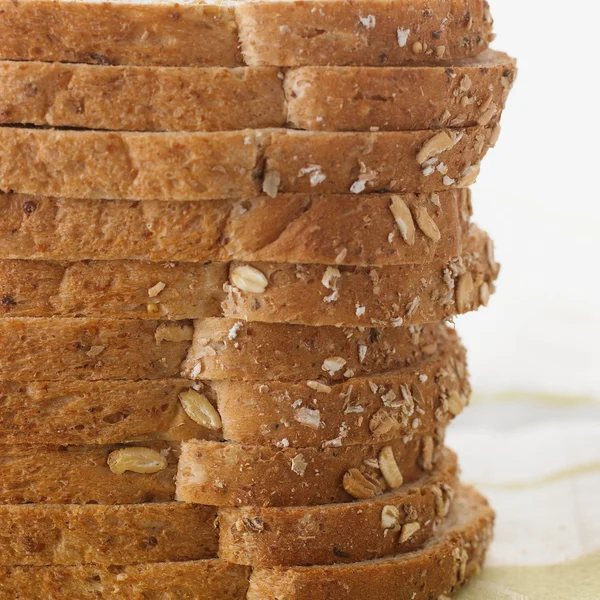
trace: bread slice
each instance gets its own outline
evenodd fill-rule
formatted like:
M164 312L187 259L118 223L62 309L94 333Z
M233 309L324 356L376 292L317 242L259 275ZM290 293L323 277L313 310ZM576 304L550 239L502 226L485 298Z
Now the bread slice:
M233 132L197 133L156 133L85 131L0 127L0 190L48 196L117 199L181 201L232 198L244 199L256 197L262 190L273 196L279 193L312 193L335 194L384 192L433 192L455 187L468 187L476 178L479 162L498 137L498 125L457 130L364 133L307 132L287 130L245 130Z
M218 530L215 526L216 508L177 503L115 506L89 505L40 505L0 506L0 515L3 525L0 535L0 565L29 565L33 566L94 564L121 565L154 562L198 560L217 557Z
M351 503L306 507L261 507L219 508L220 533L219 558L230 562L255 566L281 566L350 563L379 558L400 552L410 552L423 545L434 533L437 527L447 515L457 472L456 458L449 450L433 472L417 481L376 497ZM389 514L394 515L389 525L385 517Z
M336 131L371 131L375 128L383 131L431 129L447 126L472 126L498 120L516 75L516 62L503 53L488 51L476 57L436 64L393 67L303 67L282 72L272 67L239 69L213 68L172 68L108 66L57 63L0 61L0 123L131 131L215 131L283 127L287 121L297 129Z
M405 482L413 482L432 469L438 459L443 442L443 429L436 438L430 437L428 442L424 441L426 436L416 435L383 443L358 446L315 448L285 448L269 446L255 446L194 440L183 444L177 478L177 499L184 502L220 506L311 506L350 502L356 499L343 485L344 478L351 469L357 469L372 481L377 481L381 476L378 465L378 458L383 448L391 448ZM425 461L424 452L429 453Z
M368 131L374 128L383 131L433 129L448 126L468 127L485 124L499 119L516 76L516 61L502 52L487 51L477 57L431 65L416 65L397 67L304 67L288 71L284 80L288 119L291 125L299 129L335 131Z
M298 4L285 0L272 0L268 2L219 2L215 4L178 5L171 2L137 3L54 2L50 0L28 0L14 4L9 0L0 2L0 57L5 59L117 64L188 66L234 66L244 63L289 66L297 64L394 64L417 60L434 62L443 57L452 58L474 55L484 50L491 40L492 21L486 0L440 0L433 9L426 0L409 3L366 0L358 6L347 0L324 2L311 0ZM243 57L238 47L241 41Z
M166 600L246 600L250 568L216 560L203 560L190 562L173 562L116 566L99 566L95 565L32 567L0 567L0 598L10 600L17 598L21 600L63 600L67 598L82 600L97 600L101 598L117 598L121 600L139 600L143 598L158 598Z
M463 349L459 346L452 350L417 366L398 371L348 379L344 382L323 384L318 381L280 382L233 382L229 380L210 383L203 391L216 402L223 424L223 438L253 445L303 448L310 446L336 447L377 443L413 434L431 435L435 427L443 427L467 405L470 392Z
M179 376L180 367L190 345L193 332L191 326L183 323L166 323L146 321L82 319L41 319L16 318L12 319L0 319L0 338L8 351L0 353L0 380L29 382L36 381L59 381L76 379L89 381L110 379L119 380L165 379Z
M405 265L376 268L272 263L240 263L236 261L229 264L161 263L126 261L61 263L29 261L0 261L1 296L7 300L0 304L0 315L7 317L76 317L185 320L220 316L247 321L291 323L311 325L390 326L419 324L441 320L476 309L488 301L498 269L488 257L486 248L492 244L486 234L474 228L464 241L462 256L425 265ZM161 377L173 376L162 371ZM225 277L229 269L229 284Z
M441 234L430 237L417 227L413 245L406 243L399 232L390 208L392 201L390 195L338 196L281 195L274 199L262 196L243 202L228 200L205 202L120 201L47 198L17 194L0 195L0 258L58 260L62 261L134 259L138 260L195 262L241 260L304 263L372 265L417 264L452 258L461 252L462 231L472 217L469 191L462 189L424 196L405 194L401 199L414 214L426 209Z
M210 380L251 380L263 382L278 380L297 381L299 377L304 379L331 382L418 365L457 340L455 331L441 323L433 323L420 326L389 328L340 328L329 326L317 327L279 323L250 323L228 319L213 318L194 321L194 340L183 366L183 375L189 378L201 377ZM326 371L323 366L326 359L340 356L345 362L343 369Z
M204 428L189 418L180 405L179 396L194 383L183 379L130 381L89 381L79 379L68 381L0 381L0 437L5 444L58 444L65 445L114 444L136 439L145 445L154 440L221 439L221 433ZM51 376L43 364L38 364L42 371L33 371L33 375L38 377ZM66 372L66 376L82 376L74 369ZM49 368L57 367L56 359L51 363L46 355ZM122 360L126 361L131 358L126 353ZM20 370L11 376L19 377ZM31 368L24 376L32 374ZM38 359L32 355L32 363Z
M140 444L119 445L71 446L3 445L0 450L2 458L2 478L0 482L0 504L24 504L33 503L56 504L92 504L119 505L158 502L162 503L174 500L175 492L174 476L177 470L180 445L166 442L145 442ZM121 450L131 452L132 457L145 455L147 449L160 454L166 462L159 472L141 473L130 471L117 475L110 469L107 462L110 456L116 457ZM144 448L143 455L139 449Z
M341 565L287 568L253 569L247 600L329 600L333 598L343 598L349 600L420 600L441 599L452 596L474 576L478 574L483 563L492 535L494 520L494 514L485 499L472 489L463 487L459 489L448 521L424 547L411 553L397 555L384 559Z
M254 263L247 265L234 262L230 268L230 285L226 286L227 298L222 304L223 316L247 321L284 322L320 326L327 325L355 327L412 325L440 321L486 305L500 268L493 258L493 245L488 236L474 226L463 244L463 255L452 260L439 263L381 268L341 267L330 267L311 265L286 265L270 263ZM246 284L246 280L256 276L258 271L267 283L264 291Z
M0 123L131 131L219 131L283 127L286 122L285 101L279 69L270 67L258 68L179 68L108 66L38 62L0 62Z
M323 65L368 64L378 66L416 61L434 62L443 57L452 58L475 55L483 51L491 40L492 21L486 0L440 0L434 6L425 0L409 2L397 2L366 0L357 4L348 0L321 2L317 0L295 3L284 0L272 0L268 2L242 2L237 7L236 13L244 58L248 64L275 64L284 66L305 65Z

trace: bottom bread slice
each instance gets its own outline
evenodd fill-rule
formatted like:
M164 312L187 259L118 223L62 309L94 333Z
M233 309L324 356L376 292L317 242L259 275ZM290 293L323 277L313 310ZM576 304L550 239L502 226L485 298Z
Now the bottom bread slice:
M93 564L116 565L173 561L186 561L216 558L218 545L218 530L215 525L216 508L176 503L120 506L86 505L44 505L0 506L0 565L28 565L35 566Z
M342 565L284 568L255 569L252 574L247 599L252 600L409 600L442 600L453 595L472 577L479 572L492 536L494 520L494 513L484 498L471 488L463 487L458 494L448 521L433 539L420 550L384 559Z
M169 600L245 600L250 572L249 568L214 560L203 560L190 562L143 564L120 567L87 565L68 567L59 566L47 567L0 567L0 600L92 600L107 599L130 600L152 599Z

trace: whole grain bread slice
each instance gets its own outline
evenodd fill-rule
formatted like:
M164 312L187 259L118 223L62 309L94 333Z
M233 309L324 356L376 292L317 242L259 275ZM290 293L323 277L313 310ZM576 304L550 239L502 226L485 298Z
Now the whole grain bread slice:
M121 565L154 562L197 560L216 557L219 533L215 526L216 508L177 503L117 506L89 505L38 505L0 506L0 515L3 525L0 535L0 565L29 565L33 566L94 564Z
M284 79L288 119L291 125L300 129L335 131L368 131L374 128L383 131L435 129L447 126L468 127L498 121L516 76L516 61L503 53L487 51L476 57L432 65L414 65L398 67L305 67L289 70Z
M382 192L434 192L456 187L467 187L475 181L481 160L500 134L498 125L453 130L361 133L353 132L308 132L276 129L204 133L175 133L119 132L0 127L0 190L49 196L114 199L186 201L231 198L244 199L256 197L262 190L272 196L282 193L340 194Z
M432 469L438 461L443 442L443 431L439 430L440 435L426 441L424 436L416 435L383 443L358 446L318 448L294 448L267 446L255 446L194 440L183 444L177 478L177 499L184 502L220 506L311 506L351 502L361 495L347 480L355 470L372 482L378 482L381 476L377 460L386 447L391 449L405 482L413 482Z
M212 382L201 390L217 404L223 427L223 438L251 445L301 448L310 446L337 447L377 443L403 436L420 435L431 435L436 427L443 427L467 405L470 391L465 364L464 350L458 346L416 366L393 372L375 374L328 384L320 381L278 382L234 382L229 380Z
M88 381L81 379L66 381L0 381L0 438L3 444L56 444L65 445L115 444L133 440L146 443L158 440L176 441L186 439L222 439L220 431L212 431L196 423L183 410L178 397L194 383L183 379L130 381ZM43 370L32 372L37 377L50 376L42 364ZM76 370L66 371L66 376L79 376ZM48 368L60 366L46 358ZM122 361L132 360L126 353ZM33 375L30 369L24 376ZM33 355L32 361L39 360Z
M397 555L384 559L342 565L284 568L253 569L247 600L329 600L333 598L343 598L347 600L420 600L441 599L452 596L480 571L492 536L494 520L494 513L484 498L473 489L461 487L455 499L452 510L446 523L424 547L411 553Z
M35 567L20 566L16 567L0 567L0 600L41 600L64 600L68 599L93 600L100 598L117 598L121 600L139 600L143 598L158 598L166 600L246 600L250 569L217 560L204 560L189 562L172 562L118 566L104 566L90 565Z
M118 505L158 502L163 503L173 501L175 496L174 478L179 460L179 444L160 442L144 442L144 444L77 446L1 445L2 477L0 481L0 504L85 504ZM119 456L129 457L132 462L136 457L141 465L143 458L156 464L147 472L136 471L126 471L122 473L114 465L115 473L110 467Z
M427 234L417 226L409 244L402 238L391 209L395 201L390 195L340 196L281 195L274 199L262 196L243 202L228 200L205 202L190 202L95 200L49 198L16 194L0 195L0 258L58 260L62 261L134 259L138 260L198 262L240 260L327 264L372 265L419 264L451 258L461 252L462 233L467 227L472 212L469 191L462 189L427 195L404 194L400 199L414 216L427 211L437 229L427 230Z
M455 331L440 322L420 326L389 328L372 327L366 328L340 328L329 326L317 327L279 323L248 323L240 320L212 318L194 321L194 339L183 366L183 375L194 379L199 377L210 380L251 380L263 382L280 380L297 381L299 377L328 383L418 365L457 340ZM345 362L339 370L324 369L325 360L340 356Z
M503 53L488 51L477 57L425 65L410 65L399 67L304 67L283 72L271 67L239 69L213 68L169 68L0 61L0 123L131 131L215 131L283 127L287 120L294 128L319 131L425 130L449 126L473 126L499 120L516 73L516 62Z
M308 1L299 4L285 0L254 2L179 5L172 2L138 3L53 2L49 0L26 0L15 4L7 0L0 2L0 58L14 60L35 60L89 63L188 66L234 66L246 63L252 65L341 64L395 64L417 60L429 62L478 54L485 49L492 38L492 21L486 0L440 0L433 9L426 0L415 2L385 2L365 0L358 6L348 0Z
M131 131L219 131L281 127L286 123L285 101L279 69L270 67L256 68L191 68L116 66L98 66L78 64L0 61L0 123Z
M116 319L174 320L197 319L220 316L250 321L359 327L412 325L438 321L479 308L488 301L498 269L486 250L492 243L486 234L473 227L463 241L463 251L458 257L422 265L404 265L375 268L365 267L232 262L228 264L158 263L131 261L116 261L64 263L8 260L0 261L1 296L8 299L0 305L0 315L7 317L86 317ZM173 376L163 372L160 377Z
M193 334L192 326L184 323L168 323L128 320L106 320L75 318L71 319L55 319L15 318L11 319L0 319L0 337L6 350L0 353L0 380L28 382L36 381L94 380L154 380L178 377L181 369L181 364L189 348Z
M456 482L457 464L455 455L447 451L433 472L416 481L371 498L348 503L306 507L259 507L219 508L220 534L219 557L230 562L257 567L352 563L415 550L431 538L437 527L447 515L451 503L452 489Z

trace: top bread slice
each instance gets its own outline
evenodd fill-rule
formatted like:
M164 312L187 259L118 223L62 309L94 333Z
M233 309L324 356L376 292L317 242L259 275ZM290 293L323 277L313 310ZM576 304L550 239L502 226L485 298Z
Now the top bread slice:
M181 66L238 66L243 64L286 66L301 64L396 64L418 60L430 62L476 55L484 50L492 38L492 21L486 0L438 0L433 9L427 0L409 1L362 0L359 4L346 0L310 0L300 3L284 0L202 3L180 5L168 0L156 3L30 0L14 3L10 0L1 0L0 5L0 59L91 63Z
M499 137L499 124L469 128L397 132L310 132L281 129L226 132L164 133L57 130L30 128L0 127L0 190L48 196L113 199L180 201L255 197L263 191L273 197L281 193L353 194L381 192L434 192L456 187L468 187L476 180L480 162Z
M287 120L293 128L312 130L350 131L435 129L446 126L472 126L499 119L516 73L515 61L502 53L488 51L477 57L428 65L410 65L395 67L304 67L282 71L276 67L218 68L107 66L57 63L0 61L0 123L131 131L215 131L283 127Z

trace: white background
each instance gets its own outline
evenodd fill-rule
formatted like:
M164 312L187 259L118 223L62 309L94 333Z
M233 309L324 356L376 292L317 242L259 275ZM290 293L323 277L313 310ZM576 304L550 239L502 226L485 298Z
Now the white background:
M494 47L508 52L519 59L519 75L503 120L503 131L496 149L488 154L474 192L475 219L496 240L496 256L503 265L497 293L487 309L461 318L457 324L469 350L474 385L477 392L538 392L600 396L600 73L599 50L600 2L596 0L496 0L491 2L497 36Z

